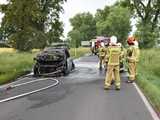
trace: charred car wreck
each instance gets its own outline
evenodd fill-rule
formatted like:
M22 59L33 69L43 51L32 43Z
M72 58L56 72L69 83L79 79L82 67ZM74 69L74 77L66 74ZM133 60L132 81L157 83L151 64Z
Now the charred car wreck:
M64 47L65 48L50 47L46 48L33 59L36 61L34 66L33 71L35 76L55 76L66 75L70 72L75 68L75 66L72 59L71 60L70 55L68 49Z

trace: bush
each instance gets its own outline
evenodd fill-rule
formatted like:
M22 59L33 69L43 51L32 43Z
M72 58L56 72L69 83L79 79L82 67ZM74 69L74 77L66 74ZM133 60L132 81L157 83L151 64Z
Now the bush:
M136 35L139 41L140 39L140 47L143 48L151 48L155 46L156 41L155 41L158 37L158 31L155 30L155 31L152 30L152 26L148 24L146 25L140 25L142 24L138 25L138 29L135 35L135 37Z

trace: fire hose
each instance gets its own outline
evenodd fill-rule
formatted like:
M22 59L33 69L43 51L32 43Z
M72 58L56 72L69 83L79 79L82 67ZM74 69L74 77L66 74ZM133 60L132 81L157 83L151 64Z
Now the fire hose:
M34 90L29 92L23 93L18 95L3 99L0 100L0 104L1 103L9 101L23 97L28 95L42 91L50 88L55 86L59 84L59 80L52 78L45 78L41 79L33 80L31 81L22 83L13 85L9 85L5 87L1 88L0 87L0 91L7 91L13 89L17 87L22 86L29 84L31 84L42 81L50 80L54 81L54 83L45 87Z
M40 71L40 67L38 67L37 71L39 76L53 76L59 73L62 73L62 71L61 67L57 67L57 70L52 72L45 73L41 73ZM59 64L63 64L61 63L63 62L59 63ZM39 64L39 66L40 66L40 65ZM58 65L57 64L57 66L58 66Z

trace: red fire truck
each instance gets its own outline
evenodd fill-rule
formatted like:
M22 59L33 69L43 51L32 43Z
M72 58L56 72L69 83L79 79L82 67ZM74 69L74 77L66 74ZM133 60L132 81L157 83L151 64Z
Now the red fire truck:
M96 39L93 39L90 41L91 45L91 50L92 54L93 54L97 55L98 51L98 48L101 47L101 43L104 43L105 46L108 46L109 44L110 38L109 37L97 36Z

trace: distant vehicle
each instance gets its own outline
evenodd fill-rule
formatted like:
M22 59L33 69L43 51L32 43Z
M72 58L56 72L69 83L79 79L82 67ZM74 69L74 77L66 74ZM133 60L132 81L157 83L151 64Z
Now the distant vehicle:
M11 48L11 46L5 42L4 41L0 41L0 48Z
M66 75L70 73L75 67L75 66L72 59L71 60L69 52L67 48L55 47L49 47L47 48L46 48L35 57L34 59L36 62L34 66L33 71L35 76L59 76L63 74L64 75Z
M81 46L84 47L90 47L90 41L81 41Z
M109 37L97 36L96 39L92 39L90 42L91 50L92 54L93 54L97 55L98 51L98 49L101 45L102 41L106 47L107 46L109 45L110 38Z

